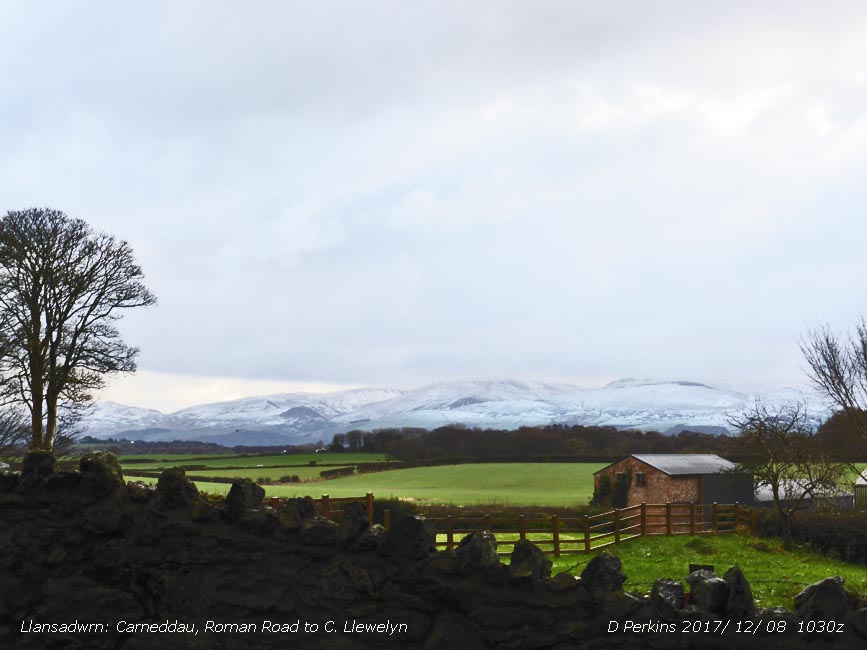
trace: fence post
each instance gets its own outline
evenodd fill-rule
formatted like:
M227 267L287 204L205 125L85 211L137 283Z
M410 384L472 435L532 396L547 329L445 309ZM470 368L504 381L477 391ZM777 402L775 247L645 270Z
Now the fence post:
M322 516L325 518L329 518L330 512L330 498L328 494L322 494Z
M491 518L490 514L485 514L483 517L483 526L485 530L491 531L492 529L491 522Z
M718 513L717 502L713 502L712 507L712 531L715 535L717 533L718 525Z
M695 503L690 503L690 535L695 535Z
M383 525L386 530L390 530L391 516L390 509L386 509L383 513Z
M672 505L669 500L666 504L666 529L667 535L673 535L672 520Z
M741 517L740 508L740 503L736 501L734 505L734 526L733 530L736 531L738 526L740 522L740 515Z
M588 515L584 515L583 518L584 545L585 552L589 553L591 549L590 524Z
M615 544L620 544L620 510L616 508L614 510L614 536Z
M453 516L448 514L447 519L447 549L452 550L454 546L454 535Z
M519 540L526 540L526 523L524 515L519 515Z
M553 529L553 533L554 557L560 557L560 550L559 527L559 520L557 515L553 515L551 519Z
M368 516L369 522L372 526L374 519L374 502L373 493L369 492L366 495L366 505Z
M642 502L640 505L640 535L645 537L646 533L646 503Z
M756 534L756 511L754 506L750 511L751 513L751 532L754 537Z

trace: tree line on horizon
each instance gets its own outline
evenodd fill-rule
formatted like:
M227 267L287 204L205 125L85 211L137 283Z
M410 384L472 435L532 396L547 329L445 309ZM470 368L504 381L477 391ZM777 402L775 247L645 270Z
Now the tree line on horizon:
M633 454L679 454L696 453L715 454L736 461L750 457L750 450L744 448L739 435L724 435L685 431L671 435L651 430L618 429L612 426L554 425L526 426L511 430L471 428L455 423L432 430L412 428L381 429L371 432L356 430L334 436L327 450L335 452L344 451L382 453L404 462L457 460L463 462L478 460L508 459L512 460L551 459L594 461L604 462ZM867 450L863 450L857 430L852 427L845 413L838 412L821 424L815 434L816 441L826 454L841 461L867 461Z

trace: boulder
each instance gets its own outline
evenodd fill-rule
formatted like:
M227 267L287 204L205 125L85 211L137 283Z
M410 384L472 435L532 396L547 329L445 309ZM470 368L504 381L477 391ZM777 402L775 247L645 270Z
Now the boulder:
M465 536L460 542L455 550L455 555L457 574L466 575L480 568L499 566L501 563L497 554L496 538L491 531L477 531Z
M50 451L34 450L27 453L24 458L22 464L22 470L16 488L19 493L24 493L43 485L46 479L54 473L55 463L54 455Z
M756 613L756 609L754 600L750 586L739 566L736 565L729 568L724 575L723 578L727 585L729 594L725 610L726 615L734 619L746 619L753 618Z
M527 579L536 580L549 578L551 574L552 563L537 546L525 539L515 543L510 559L509 570L512 579Z
M846 620L854 631L862 637L867 638L867 608L861 608L849 613Z
M329 520L322 517L316 516L314 518L304 521L300 528L299 533L303 543L313 546L332 546L336 544L337 538L337 524Z
M423 559L435 550L436 535L432 526L421 516L406 516L397 518L392 524L391 528L384 535L378 546L378 552L382 555L391 555L415 559Z
M574 576L566 572L562 572L557 574L553 577L546 581L546 585L549 591L556 592L562 592L574 590L581 584L580 580Z
M699 609L707 612L721 615L725 613L729 595L729 588L726 582L711 571L699 570L689 574L686 579L691 588L690 603Z
M124 531L130 524L130 520L121 510L115 507L103 507L100 505L94 505L84 510L81 517L79 524L82 529L88 532L98 535L111 535Z
M456 648L463 650L484 650L486 646L483 638L473 621L459 613L446 611L440 614L432 626L423 646L424 650L452 650Z
M620 559L606 552L604 552L591 560L584 569L581 575L582 584L586 586L595 599L602 601L608 600L612 597L623 593L622 585L626 581L626 577L622 572Z
M236 479L232 484L226 499L226 505L225 516L228 521L238 521L249 510L254 510L259 508L265 495L265 490L259 485L248 479Z
M163 471L158 480L155 496L156 505L162 509L168 509L189 506L198 500L198 490L193 482L186 478L184 470L174 468Z
M131 481L127 483L127 494L129 499L134 502L145 503L151 500L154 496L156 488L153 484L140 481Z
M843 577L829 577L811 585L795 596L794 603L796 613L804 620L839 620L851 609L848 596L845 591Z
M346 504L343 510L343 514L338 523L337 537L340 542L348 543L357 540L370 525L366 508L361 503L355 502L351 502Z
M385 528L379 524L373 524L366 529L355 541L353 548L358 551L368 551L375 550L378 546L382 538L386 532Z
M102 498L114 493L125 484L121 467L115 455L111 453L91 452L82 456L79 462L79 467L82 477L81 483L82 487L87 494L96 498Z
M71 490L76 488L82 483L82 474L78 471L62 471L51 475L45 480L44 484L45 490Z
M667 617L675 616L676 612L683 608L684 590L683 586L681 582L668 579L660 579L655 581L651 592L650 599L651 606L663 615Z
M308 496L300 498L291 498L283 501L278 511L279 520L282 525L288 529L295 529L300 528L303 522L313 518L315 513L314 503L311 497Z

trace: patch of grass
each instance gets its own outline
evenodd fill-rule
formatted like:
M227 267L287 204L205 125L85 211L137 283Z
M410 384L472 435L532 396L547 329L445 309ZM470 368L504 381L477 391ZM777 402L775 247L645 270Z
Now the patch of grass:
M780 541L772 539L759 539L737 534L711 536L663 536L637 539L605 549L620 558L627 580L623 589L648 594L657 578L668 578L685 582L689 564L714 564L716 574L722 576L729 567L736 564L740 566L751 586L757 605L761 607L782 606L793 608L793 597L806 586L829 576L840 576L844 578L847 589L856 594L867 595L867 567L849 564L813 553L801 546L787 552ZM578 575L597 552L586 555L571 555L554 559L553 573L564 571Z

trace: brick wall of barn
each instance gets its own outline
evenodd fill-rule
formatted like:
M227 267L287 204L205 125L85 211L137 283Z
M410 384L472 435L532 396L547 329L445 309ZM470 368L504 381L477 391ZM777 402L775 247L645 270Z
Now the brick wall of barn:
M637 505L641 503L665 503L670 501L674 503L701 503L701 482L699 477L672 477L636 459L630 457L613 465L605 471L599 473L594 476L594 486L598 492L600 476L609 475L612 488L616 485L616 475L631 470L632 474L632 480L626 506ZM644 475L644 485L640 485L639 474Z

